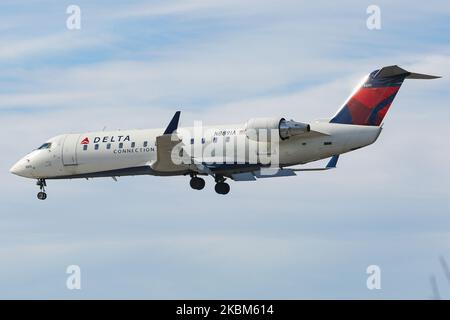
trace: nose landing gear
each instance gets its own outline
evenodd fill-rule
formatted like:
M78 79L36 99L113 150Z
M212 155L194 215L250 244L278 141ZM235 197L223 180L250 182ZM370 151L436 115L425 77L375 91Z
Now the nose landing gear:
M37 194L37 198L40 200L45 200L47 197L47 195L45 191L46 183L45 179L38 179L37 183L36 183L40 188L41 191Z

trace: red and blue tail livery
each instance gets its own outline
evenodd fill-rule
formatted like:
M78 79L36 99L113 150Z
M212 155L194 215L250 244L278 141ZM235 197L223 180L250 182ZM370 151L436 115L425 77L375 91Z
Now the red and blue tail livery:
M344 105L329 122L333 123L375 126L379 126L383 120L393 101L403 82L406 78L417 79L432 79L437 77L433 76L409 72L397 66L388 66L374 71L370 73L360 88L348 99Z

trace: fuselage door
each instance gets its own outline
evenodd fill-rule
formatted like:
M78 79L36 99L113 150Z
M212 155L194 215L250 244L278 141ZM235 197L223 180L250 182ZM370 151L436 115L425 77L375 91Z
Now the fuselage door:
M78 143L80 136L80 134L69 134L65 136L62 151L62 159L63 165L76 165L78 164L77 159L76 148L77 150Z

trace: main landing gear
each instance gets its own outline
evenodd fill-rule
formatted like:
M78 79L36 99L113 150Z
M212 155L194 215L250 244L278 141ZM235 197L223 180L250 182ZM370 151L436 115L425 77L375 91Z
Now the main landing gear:
M36 183L40 188L41 191L37 194L37 198L40 200L45 200L47 197L47 195L45 191L46 183L45 179L38 179L37 183Z
M229 193L230 189L230 188L229 184L225 183L225 178L222 176L217 175L215 178L216 183L215 187L215 191L219 194L220 194L224 195ZM202 178L198 177L195 175L191 175L190 185L192 189L199 190L200 190L204 189L205 185L205 180Z
M216 179L215 191L219 194L220 194L224 195L229 193L230 189L230 188L229 184L225 183L225 178L222 176L216 176L215 181Z
M205 186L205 180L201 178L196 176L192 176L190 182L191 189L192 188L196 190L202 190Z

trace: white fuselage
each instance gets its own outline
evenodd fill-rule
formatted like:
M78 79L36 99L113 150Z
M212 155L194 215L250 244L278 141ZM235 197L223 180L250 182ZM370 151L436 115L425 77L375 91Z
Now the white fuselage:
M98 176L109 176L133 174L165 174L160 172L134 170L127 174L127 169L150 167L157 159L156 138L163 133L164 129L143 129L139 130L105 131L76 134L66 134L57 136L48 140L50 147L33 151L21 159L11 168L11 172L24 177L40 179L88 177L96 173L106 173ZM322 133L300 135L279 141L279 147L277 155L280 167L302 164L351 151L368 145L374 142L381 132L381 127L337 124L325 122L316 122L311 124L311 131ZM248 139L243 124L203 127L200 132L194 128L179 128L177 132L184 145L183 149L187 154L192 154L192 145L196 148L212 150L225 147L226 151L226 158L246 162L254 151L259 158L262 149L267 149L267 143ZM246 151L242 151L238 148L227 149L227 143L233 143L247 145ZM168 172L164 175L186 174L184 170ZM205 158L211 157L211 153L208 154Z

